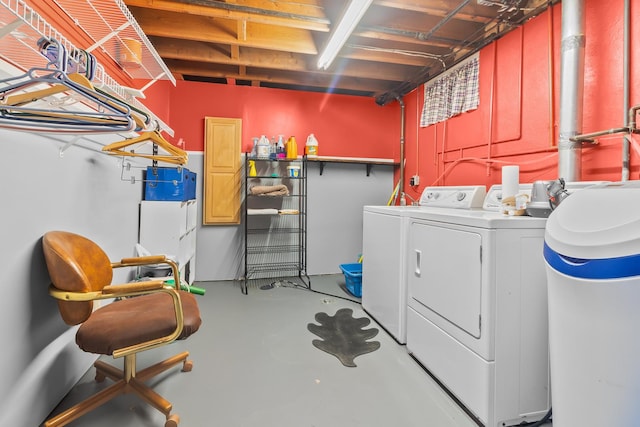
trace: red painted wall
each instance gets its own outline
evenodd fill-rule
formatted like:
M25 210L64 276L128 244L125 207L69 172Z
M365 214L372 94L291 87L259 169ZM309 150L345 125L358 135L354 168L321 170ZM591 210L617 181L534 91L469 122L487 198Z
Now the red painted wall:
M426 128L418 126L424 89L420 87L405 97L406 126L405 131L406 180L405 191L415 199L425 186L444 185L497 184L501 179L501 167L506 164L520 165L521 182L558 178L558 143L561 22L561 3L553 8L486 47L480 53L480 107L476 110ZM320 143L320 154L332 156L400 158L400 107L396 101L382 108L369 98L179 81L177 86L161 89L153 96L162 98L161 105L169 105L169 123L178 138L184 138L188 150L203 150L204 116L238 117L243 119L243 149L250 150L252 136L295 135L301 152L308 134L314 132ZM622 52L623 44L623 2L608 2L585 0L586 28L584 110L584 133L619 127L624 125ZM584 148L582 159L582 180L621 180L621 135L612 137L601 138L597 146ZM640 26L631 22L631 73L630 106L640 103L638 84L640 80L639 55ZM640 157L631 148L631 179L639 179ZM638 16L640 0L631 0L631 17ZM420 176L420 186L408 187L409 178L415 174Z
M501 167L508 163L520 165L520 182L531 182L541 179L556 179L558 175L557 142L558 138L561 23L561 3L480 51L480 105L478 109L426 128L419 128L419 110L409 115L406 151L407 163L405 192L416 198L426 185L448 185L495 184L501 181ZM607 2L585 0L586 25L584 110L583 133L620 127L624 125L622 52L623 48L623 2ZM581 180L621 180L621 135L600 139L597 146L583 149ZM637 23L631 22L631 65L630 106L639 104L638 82L640 77L637 43L640 33ZM640 163L639 155L631 148L631 179L639 179ZM423 100L423 87L407 95L407 105L420 106ZM408 187L408 179L416 173L421 177L420 187ZM640 9L640 0L631 0L631 16L635 17ZM551 45L553 53L550 60L549 51ZM549 78L551 66L553 81Z
M372 98L353 96L335 95L245 86L237 86L196 82L178 81L177 86L169 91L170 101L170 124L177 136L185 140L187 150L202 151L204 146L204 117L217 117L242 118L242 130L243 151L251 151L253 137L258 137L263 134L269 137L283 134L286 140L289 136L295 136L300 154L302 154L307 136L313 132L319 142L319 154L327 156L391 158L399 160L399 144L400 110L397 103L382 107L377 105Z
M170 102L167 102L170 93L173 87L174 87L171 81L167 80L158 80L148 87L144 93L146 98L138 100L143 104L161 120L167 124L170 122L170 110L171 112ZM140 83L140 87L144 86L144 83ZM168 140L171 140L166 134Z

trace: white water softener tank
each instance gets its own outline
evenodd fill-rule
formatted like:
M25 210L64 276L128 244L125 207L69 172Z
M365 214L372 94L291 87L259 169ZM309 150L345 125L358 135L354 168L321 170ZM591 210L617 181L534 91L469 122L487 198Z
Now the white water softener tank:
M640 424L640 181L604 184L576 192L565 199L550 215L546 225L544 255L547 268L551 389L554 427L567 427L636 426Z

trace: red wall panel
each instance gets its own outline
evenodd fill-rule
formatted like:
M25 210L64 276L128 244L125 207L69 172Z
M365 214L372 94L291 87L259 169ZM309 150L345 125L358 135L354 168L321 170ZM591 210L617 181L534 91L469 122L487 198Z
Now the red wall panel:
M522 182L557 178L558 168L557 140L558 136L561 26L561 3L480 51L480 105L478 109L426 128L419 128L415 135L408 134L407 155L417 155L418 161L408 158L406 176L421 175L420 187L405 188L411 196L418 196L424 186L484 184L488 186L501 182L501 166L512 163L520 166ZM622 30L623 2L603 2L585 0L586 34L583 133L623 126L625 112L623 107ZM582 159L582 180L620 180L622 135L600 138L598 146L584 147ZM638 104L640 73L637 66L640 54L633 48L640 36L637 23L631 20L631 72L630 105ZM638 179L639 157L631 148L631 179ZM422 103L423 91L421 87L410 95L417 106ZM417 113L409 116L409 127L417 126ZM640 0L632 0L631 17L640 6ZM522 95L520 99L520 80L522 84Z
M202 151L204 138L204 120L205 116L241 118L243 122L242 137L244 151L250 151L253 137L258 137L263 134L269 137L282 134L287 138L295 135L301 154L308 135L314 133L319 142L319 155L331 156L391 158L399 159L400 108L396 102L381 107L371 98L341 95L335 95L245 86L239 86L194 82L178 81L177 86L169 91L171 110L171 126L179 137L185 139L187 150Z
M522 102L523 54L524 28L520 27L505 36L494 44L494 61L493 74L495 85L493 111L497 113L493 115L493 122L491 126L491 143L498 143L519 140L522 135Z
M150 85L145 91L145 98L139 101L155 114L159 119L168 124L170 120L170 113L171 109L170 104L167 100L169 96L169 92L174 85L168 80L159 80ZM145 85L141 83L135 87L142 87Z

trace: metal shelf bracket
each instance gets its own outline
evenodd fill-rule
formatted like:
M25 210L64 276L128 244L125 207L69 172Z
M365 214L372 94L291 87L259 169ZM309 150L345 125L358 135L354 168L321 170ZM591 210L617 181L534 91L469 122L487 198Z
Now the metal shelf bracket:
M131 23L130 22L126 22L119 27L99 40L89 47L85 49L87 52L91 52L105 43L112 38L116 36L122 31L131 25Z

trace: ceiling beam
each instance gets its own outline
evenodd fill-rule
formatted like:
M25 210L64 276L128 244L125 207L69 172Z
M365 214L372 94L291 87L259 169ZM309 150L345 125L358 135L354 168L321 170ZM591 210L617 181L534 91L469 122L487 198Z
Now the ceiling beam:
M253 7L240 4L245 2L228 3L217 1L182 0L178 1L162 0L125 0L125 4L129 7L147 8L162 11L224 19L237 20L244 20L248 22L323 32L328 32L330 22L324 15L322 7L298 3L263 1L261 7Z
M154 45L162 58L212 64L252 67L267 69L284 69L295 72L321 74L331 74L327 72L318 71L315 65L314 57L243 47L232 46L230 51L227 47L207 43L161 38L153 38ZM406 66L393 63L388 57L379 57L379 63L373 63L369 61L353 60L346 61L341 57L334 68L340 69L342 75L359 78L395 81L402 81L411 77L411 74L417 70L407 70ZM422 67L428 64L424 60L415 67Z
M210 43L189 41L158 37L153 37L152 41L161 57L166 58L198 62L217 63L228 65L236 65L257 66L265 68L285 68L297 71L307 71L307 56L299 54L292 54L280 51L268 51L246 47L238 47L237 55L233 56L233 50L228 46L222 46Z
M136 18L146 35L173 38L179 38L191 40L233 45L258 47L266 49L308 54L317 54L317 49L309 31L293 28L275 27L248 22L246 26L246 38L242 39L244 35L238 34L238 25L235 21L189 15L185 16L175 13L133 8Z
M167 64L172 72L186 76L196 76L225 79L230 78L249 81L254 85L258 82L264 82L287 85L306 86L321 88L330 88L371 93L376 92L380 93L391 89L394 85L389 82L374 80L361 79L345 76L336 77L328 74L308 73L302 77L298 74L285 71L249 69L243 74L236 68L220 69L213 69L202 64L181 61L167 60Z

